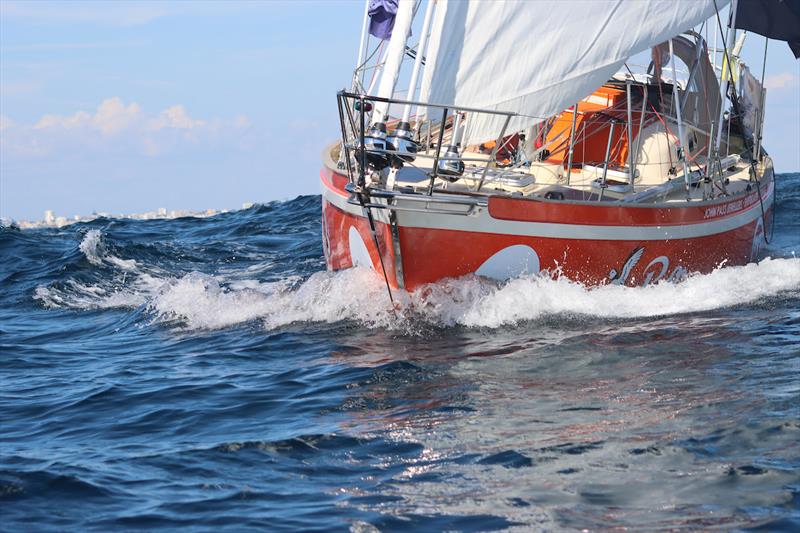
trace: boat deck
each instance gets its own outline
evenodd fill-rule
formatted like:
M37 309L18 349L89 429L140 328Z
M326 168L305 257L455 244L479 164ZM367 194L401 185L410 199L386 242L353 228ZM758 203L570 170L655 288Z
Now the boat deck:
M453 182L438 176L433 183L433 193L441 193L489 196L504 196L575 202L617 202L643 204L654 203L681 203L687 201L687 193L683 175L678 176L659 184L636 184L631 188L626 174L618 170L609 170L606 179L606 189L601 188L602 168L589 165L573 169L568 178L561 165L545 162L537 162L523 168L490 168L486 170L486 165L468 164L463 175ZM429 193L432 160L420 158L412 164L390 173L384 188L410 193ZM717 187L715 196L731 196L751 188L750 166L736 155L726 159L726 167L722 175L723 192L717 182L709 186ZM704 200L704 187L699 170L690 174L689 201L695 202ZM482 177L484 182L482 187L478 190ZM763 168L759 168L759 174L763 174Z

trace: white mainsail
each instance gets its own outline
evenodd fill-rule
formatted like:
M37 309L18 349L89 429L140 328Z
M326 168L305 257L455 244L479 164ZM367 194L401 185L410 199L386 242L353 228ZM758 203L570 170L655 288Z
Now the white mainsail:
M715 13L714 0L477 0L467 2L456 0L440 0L434 19L421 95L421 100L436 103L515 112L521 115L511 120L507 132L523 130L557 113L588 95L618 71L629 57L667 40L705 20ZM486 115L469 116L464 138L466 144L492 139L500 133L506 117ZM718 9L728 4L730 0L716 0Z

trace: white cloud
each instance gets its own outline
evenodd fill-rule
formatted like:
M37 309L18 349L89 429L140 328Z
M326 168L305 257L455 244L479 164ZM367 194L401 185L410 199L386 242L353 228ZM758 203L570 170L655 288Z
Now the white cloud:
M91 123L91 115L83 111L78 111L73 115L65 117L56 115L44 115L32 128L40 130L69 129L73 129L83 127Z
M141 120L142 111L138 104L132 103L126 106L119 97L114 97L103 101L98 107L96 113L92 118L93 126L107 136L114 135L132 127Z
M42 130L69 130L83 128L94 130L107 137L118 135L124 132L133 130L156 131L171 129L183 130L202 127L206 125L206 121L191 118L182 105L175 105L164 110L155 116L149 118L136 102L126 104L118 96L103 100L99 105L93 115L82 110L68 116L52 115L44 115L32 128Z
M205 126L206 122L202 120L197 120L190 118L182 105L175 105L161 112L157 118L153 119L148 122L148 128L157 131L167 128L184 129L191 129Z
M2 146L7 153L28 157L59 153L72 153L76 151L121 149L151 156L160 155L187 145L231 142L241 135L227 135L234 131L244 131L250 123L244 114L229 120L205 120L192 117L182 104L174 105L156 113L148 113L136 102L127 103L117 96L103 100L92 112L80 110L68 115L46 114L32 125L16 124L10 117L4 116L0 119L0 127L4 132Z
M767 77L764 84L767 89L775 90L776 89L790 88L796 86L798 83L798 78L795 74L788 72L784 72L776 74Z

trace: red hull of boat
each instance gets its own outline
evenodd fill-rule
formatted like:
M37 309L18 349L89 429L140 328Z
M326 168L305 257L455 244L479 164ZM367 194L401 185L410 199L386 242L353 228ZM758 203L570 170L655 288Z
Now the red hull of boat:
M678 279L692 272L706 273L721 266L742 265L756 259L764 242L764 230L769 231L772 212L772 174L770 170L762 181L763 219L758 191L718 201L682 207L599 205L492 197L480 216L442 215L435 217L399 213L391 222L385 209L373 209L376 231L374 236L360 206L348 203L349 194L343 189L348 178L326 168L321 172L323 239L328 268L334 270L349 268L356 263L370 266L380 273L384 267L390 284L410 291L431 282L478 272L487 266L503 266L503 258L524 256L527 274L545 270L590 285L611 283L640 286L666 279Z

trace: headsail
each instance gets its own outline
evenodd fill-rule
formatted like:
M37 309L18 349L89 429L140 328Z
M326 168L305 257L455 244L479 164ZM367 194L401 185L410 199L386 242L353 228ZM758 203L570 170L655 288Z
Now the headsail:
M439 10L434 21L426 69L421 98L432 102L518 112L520 116L512 120L508 131L524 129L560 111L589 94L613 75L629 57L678 34L705 20L715 12L714 0L576 0L568 1L540 0L473 1L469 2L439 0ZM491 139L499 133L503 119L488 116L470 119L464 139L468 143ZM726 5L729 0L716 0L717 8Z

